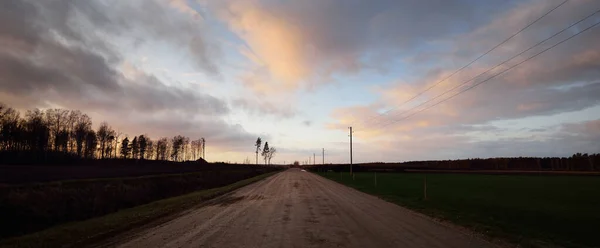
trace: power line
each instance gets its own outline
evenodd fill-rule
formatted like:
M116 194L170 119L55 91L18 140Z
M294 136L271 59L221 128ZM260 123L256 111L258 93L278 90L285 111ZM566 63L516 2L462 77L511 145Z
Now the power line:
M466 81L458 85L435 97L412 108L408 110L396 115L396 116L401 115L407 113L424 105L444 95L449 93L462 86L472 81L488 72L493 70L500 66L521 55L540 45L553 38L557 36L576 25L584 21L597 14L600 10L597 11L574 23L558 32L547 38L539 42L525 50L514 56L504 61L489 69ZM555 46L563 42L562 40L561 42L556 44ZM387 124L381 127L389 126ZM396 123L393 120L392 123ZM411 116L415 114L411 114Z
M377 115L382 116L396 109L413 100L422 95L443 82L447 80L459 72L463 70L479 60L491 52L504 44L533 25L569 1L570 0L564 0L563 2L548 11L541 16L504 40L476 58L467 64L463 66L449 75L417 94L402 103L387 110L382 113L377 113ZM367 119L367 121L361 124L366 124L371 121L375 119ZM373 116L378 117L374 115L370 115Z
M453 95L434 104L427 107L402 118L388 123L380 127L381 128L385 127L398 122L409 118L417 114L440 104L453 98L458 95L467 91L500 75L532 59L577 36L595 27L600 24L600 21L594 24L582 30L581 30L565 39L539 52L516 64L505 69L499 73L492 76L461 91L459 91ZM567 30L573 26L577 24L582 22L592 16L600 12L599 10L572 25L555 34L549 38L533 46L521 53L516 56L518 56L525 52L555 36ZM461 86L471 81L472 79L451 89L436 97L437 98L448 93ZM412 109L414 109L423 105L431 101L430 100ZM410 112L411 110L406 112Z

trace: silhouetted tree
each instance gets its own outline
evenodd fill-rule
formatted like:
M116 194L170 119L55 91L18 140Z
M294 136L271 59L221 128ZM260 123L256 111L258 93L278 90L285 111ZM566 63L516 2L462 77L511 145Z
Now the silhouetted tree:
M58 147L58 150L63 152L67 152L69 140L69 134L67 130L65 129L62 130L61 129L55 137L55 147Z
M167 138L162 138L158 140L156 146L156 152L157 160L167 160L168 148L168 143Z
M114 150L113 145L114 147L114 143L113 141L115 140L114 131L112 131L112 135L109 136L106 146L106 149L105 154L106 158L111 158L113 156L113 152L112 151Z
M256 163L258 166L258 154L261 148L262 142L261 138L259 136L256 141L254 146L256 147Z
M64 133L66 130L66 124L69 112L68 110L58 109L48 109L45 113L49 128L52 134L54 150L58 151L61 146L64 142L68 142L68 140L65 140ZM68 135L66 138L68 139ZM60 133L63 132L63 134Z
M199 143L198 145L198 140L195 140L191 141L191 152L192 160L196 160L197 159L198 149Z
M121 147L121 156L126 159L129 157L131 150L131 148L129 146L129 140L126 136L125 139L122 140Z
M91 124L92 126L91 118L90 118L86 115L81 115L76 121L74 134L76 142L77 156L80 157L83 155L83 147L86 136L91 130Z
M147 142L147 152L146 157L149 159L153 159L154 157L155 149L155 145L153 141L149 138L146 138Z
M47 123L44 118L44 113L38 109L36 109L31 111L27 111L26 117L26 121L25 125L26 129L27 145L30 151L38 152L42 152L47 150L49 142L50 135L50 131Z
M265 162L265 166L267 164L268 156L270 148L269 147L268 142L265 142L262 153L261 154L263 157Z
M140 159L144 159L147 151L147 145L148 145L146 136L142 135L140 135L138 139L139 147L139 157Z
M72 153L77 152L75 151L76 143L76 136L75 132L76 126L82 115L83 115L81 111L77 110L71 110L67 119L68 146L68 151Z
M101 158L104 159L108 153L107 152L107 147L111 146L110 145L110 143L114 137L114 131L106 122L102 122L100 126L97 133L97 138L100 146L101 154Z
M86 134L85 143L85 148L84 157L87 158L95 158L95 153L98 146L98 141L97 136L94 130L88 130L90 131Z
M181 157L185 140L185 137L184 137L180 135L176 135L178 136L174 136L171 141L172 146L171 147L171 159L174 161L179 161Z
M202 157L203 159L207 159L205 157L205 153L206 139L202 137L201 140L202 145L201 152L203 154Z
M123 133L119 131L115 131L114 141L114 145L113 149L114 151L114 155L115 159L117 157L117 153L119 141L119 138Z
M271 160L274 156L276 152L276 148L274 147L270 147L270 148L267 154L268 162L268 164L271 164Z
M189 137L184 137L183 146L184 160L190 160L190 145L190 141Z
M14 109L4 106L0 112L0 145L2 149L7 150L19 150L19 144L24 133L24 131L20 122L20 113Z
M139 145L137 136L135 137L134 137L131 143L131 148L132 158L134 159L138 159L139 153Z

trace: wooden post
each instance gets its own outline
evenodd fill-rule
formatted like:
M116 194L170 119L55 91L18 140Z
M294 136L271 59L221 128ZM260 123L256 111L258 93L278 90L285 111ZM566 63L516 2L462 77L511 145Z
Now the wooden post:
M424 180L424 200L427 200L427 175L425 175Z
M376 188L377 186L377 174L375 171L375 179L374 182Z

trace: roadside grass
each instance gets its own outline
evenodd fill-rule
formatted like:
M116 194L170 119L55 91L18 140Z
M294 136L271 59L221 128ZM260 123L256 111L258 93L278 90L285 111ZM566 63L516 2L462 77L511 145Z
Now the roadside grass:
M203 202L271 176L279 172L271 172L236 182L222 187L203 190L179 196L156 201L148 204L126 209L107 215L79 222L72 222L27 235L0 241L0 247L79 247L91 244L131 229L151 222L161 218L176 214L200 204Z
M466 227L475 232L484 234L492 238L498 238L523 247L544 247L557 245L568 247L600 247L600 177L586 176L552 176L445 174L377 173L377 186L375 186L375 172L355 173L354 181L350 173L322 172L317 174L367 193L378 196L388 201L404 206L422 213ZM424 185L425 177L427 182L427 200L424 199Z

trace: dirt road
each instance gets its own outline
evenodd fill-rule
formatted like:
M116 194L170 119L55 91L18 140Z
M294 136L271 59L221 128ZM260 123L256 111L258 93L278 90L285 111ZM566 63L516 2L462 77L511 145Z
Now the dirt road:
M218 199L210 205L189 212L182 216L158 226L142 231L120 242L117 247L362 247L403 247L407 248L422 247L494 247L494 245L423 217L403 208L307 172L303 172L298 169L290 169L267 179L245 187Z

